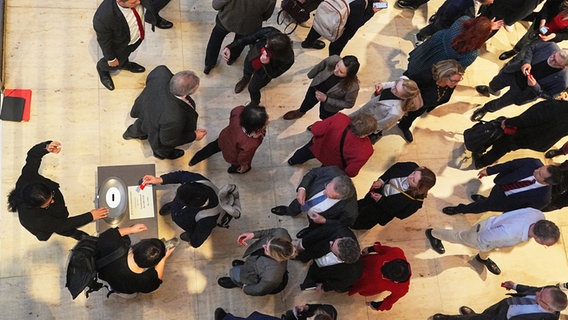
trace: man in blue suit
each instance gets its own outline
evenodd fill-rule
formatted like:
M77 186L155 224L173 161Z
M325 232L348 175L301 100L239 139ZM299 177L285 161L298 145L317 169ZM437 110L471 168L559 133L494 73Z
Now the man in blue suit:
M481 170L478 175L480 179L485 176L497 174L494 180L495 184L488 197L477 194L473 194L471 197L474 202L467 205L462 204L443 208L444 213L450 215L461 213L480 213L488 211L497 211L504 212L529 207L537 209L542 209L551 202L551 185L558 184L560 177L560 170L558 167L549 165L545 166L540 160L532 158L521 158L486 168Z

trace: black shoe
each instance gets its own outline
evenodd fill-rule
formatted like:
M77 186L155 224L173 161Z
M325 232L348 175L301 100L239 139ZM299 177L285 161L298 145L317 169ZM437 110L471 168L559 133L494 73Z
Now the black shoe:
M302 48L309 48L319 50L325 48L325 44L323 41L319 40L315 40L314 42L310 44L305 41L302 42L301 45Z
M153 155L157 158L161 160L168 159L173 160L181 157L184 155L184 151L179 149L175 149L172 151L167 155L157 154L159 153L154 152Z
M412 2L412 1L399 0L395 2L395 6L400 7L398 8L403 8L407 9L414 10L418 9L419 6L413 3Z
M129 140L134 139L145 140L149 137L147 135L136 137L129 135L126 131L122 136L124 140Z
M485 165L482 159L483 155L481 154L476 153L472 153L472 156L473 164L476 169L480 169L484 167L485 167Z
M432 319L435 320L446 320L450 319L450 316L438 313L434 315L433 314Z
M484 85L477 85L475 88L477 92L481 95L486 97L490 97L490 90L488 86Z
M514 56L518 53L516 50L508 50L510 51L503 52L503 53L499 55L499 60L506 60Z
M488 198L482 195L476 194L472 194L470 197L473 202L477 202L478 201L487 199Z
M250 80L250 78L244 77L242 77L237 83L235 86L234 91L237 94L243 91L246 87Z
M457 210L455 206L447 206L449 207L444 207L442 210L443 213L447 215L453 215L458 214Z
M309 228L305 228L301 230L296 234L296 238L303 238L310 230Z
M217 308L215 311L214 315L214 319L217 320L223 320L227 314L222 308Z
M215 66L214 65L212 66L205 66L204 70L203 71L204 74L209 74L210 72Z
M230 277L222 277L218 279L218 284L222 287L228 289L230 289L238 287L238 285L233 282Z
M475 110L470 118L471 121L476 122L474 121L479 121L486 115L487 111L486 112L483 108L479 108Z
M413 142L413 135L411 131L407 128L402 128L399 124L398 128L402 131L403 138L409 143Z
M430 229L426 229L425 234L433 250L440 254L444 254L445 253L445 249L443 245L442 241L436 238L432 235L432 228L428 228Z
M134 62L127 62L121 67L118 68L120 69L129 71L133 73L141 73L145 72L146 69L142 66Z
M106 88L111 91L115 89L115 87L112 79L109 72L108 71L104 71L100 70L97 66L97 71L99 75L100 81L103 85Z
M246 171L242 172L239 172L238 170L239 166L231 165L227 170L228 173L233 174L244 174L248 172L253 168L251 167L249 167Z
M160 208L159 212L160 216L161 214L162 216L171 214L172 207L172 203L170 202L165 204Z
M244 265L245 262L241 260L237 259L236 259L232 261L231 265L234 267L242 265Z
M437 12L435 12L428 20L429 23L434 23L434 22L437 18Z
M545 158L546 158L550 159L564 154L561 150L557 149L551 149L545 153Z
M471 315L476 314L474 310L467 306L461 306L459 309L460 314L463 315Z
M287 206L277 206L273 208L272 207L271 212L276 215L283 216L288 215L287 212Z
M191 242L191 237L189 233L188 232L184 232L180 234L180 239L187 242Z
M488 258L485 260L481 259L478 253L475 258L478 262L484 265L488 270L490 272L496 275L499 275L501 272L500 268L498 267L496 263L489 258Z
M173 27L173 23L161 17L157 17L159 18L157 23L156 26L157 28L162 29L169 29Z

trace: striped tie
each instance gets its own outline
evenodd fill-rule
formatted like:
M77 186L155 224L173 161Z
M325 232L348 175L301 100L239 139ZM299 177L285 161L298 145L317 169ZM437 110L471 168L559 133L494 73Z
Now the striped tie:
M131 8L135 16L137 23L140 35L140 39L143 40L144 40L145 35L145 31L143 25L142 26L142 21L140 16L136 9L137 8Z
M529 186L535 183L537 181L534 179L530 179L532 180L527 180L519 181L512 183L503 185L502 188L504 192Z

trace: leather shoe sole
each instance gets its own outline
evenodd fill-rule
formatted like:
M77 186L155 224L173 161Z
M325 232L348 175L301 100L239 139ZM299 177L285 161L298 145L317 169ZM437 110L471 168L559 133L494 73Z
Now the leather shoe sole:
M159 213L162 216L171 214L171 207L172 207L171 203L166 203L160 208Z
M478 253L475 258L478 262L482 264L486 267L488 271L496 275L498 275L502 272L501 271L497 264L489 258L488 258L485 260L481 259Z
M557 149L551 149L545 153L545 158L546 158L550 159L564 154L563 153L561 150Z
M283 119L286 120L293 120L301 118L305 113L300 111L301 110L291 110L293 111L288 111L288 112L284 114Z
M450 319L450 316L441 314L439 313L438 313L432 316L432 318L434 320L445 320Z
M311 44L304 41L301 43L301 47L304 48L309 48L319 50L325 48L325 44L324 42L320 40L317 40L312 43Z
M111 91L113 91L115 88L114 84L109 72L100 70L97 67L97 71L99 75L100 81L103 85L106 88Z
M475 314L475 311L469 307L467 306L461 306L459 309L460 314L463 315L471 315Z
M458 214L456 207L450 206L446 207L445 206L442 210L443 213L447 215L453 215Z
M425 234L433 250L440 254L444 254L445 253L445 249L443 245L442 241L436 238L432 235L432 228L428 228L430 229L426 229Z
M230 277L222 277L218 279L218 284L222 287L228 289L235 288L239 286L233 282Z
M250 80L244 77L240 79L235 86L234 91L237 94L243 91L246 87Z
M419 6L409 4L408 2L404 1L396 1L395 4L396 7L406 9L414 10L418 9Z
M476 122L474 121L479 121L486 115L487 111L483 110L483 108L479 108L474 111L470 119L470 120Z
M184 155L184 151L179 149L175 149L168 155L162 155L154 152L153 154L154 156L155 157L161 160L168 159L173 160L181 157Z
M514 50L508 50L510 51L503 52L503 53L499 55L499 60L506 60L516 55L518 52Z
M275 214L276 215L282 216L287 215L287 207L285 206L277 206L271 209L271 213Z
M128 134L126 131L122 136L124 140L129 140L134 139L145 140L149 137L147 135L136 137L128 135Z

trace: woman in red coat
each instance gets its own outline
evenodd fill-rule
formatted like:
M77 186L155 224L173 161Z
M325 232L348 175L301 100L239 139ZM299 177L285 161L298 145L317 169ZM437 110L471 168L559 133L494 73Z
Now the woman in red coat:
M196 153L190 161L188 166L192 166L213 155L221 151L224 159L232 165L228 169L228 173L237 173L242 174L248 172L251 168L251 163L257 148L260 146L266 133L266 128L269 123L269 118L264 107L253 105L247 106L237 106L231 111L229 125L220 132L218 139L210 143Z
M374 301L367 303L371 308L379 311L390 310L395 302L405 295L409 289L411 273L411 269L401 248L395 247L384 246L377 242L373 246L363 249L361 259L363 266L363 273L359 280L352 286L348 294L351 295L358 293L363 296L373 296L385 291L392 292L382 301L374 302Z
M368 135L376 131L377 123L373 116L367 113L358 114L352 118L342 113L338 113L330 117L315 123L311 126L312 138L308 143L296 151L288 161L289 165L294 165L303 163L310 159L316 158L321 162L323 166L336 166L343 170L349 177L353 177L357 175L362 166L366 163L373 153L373 148Z

